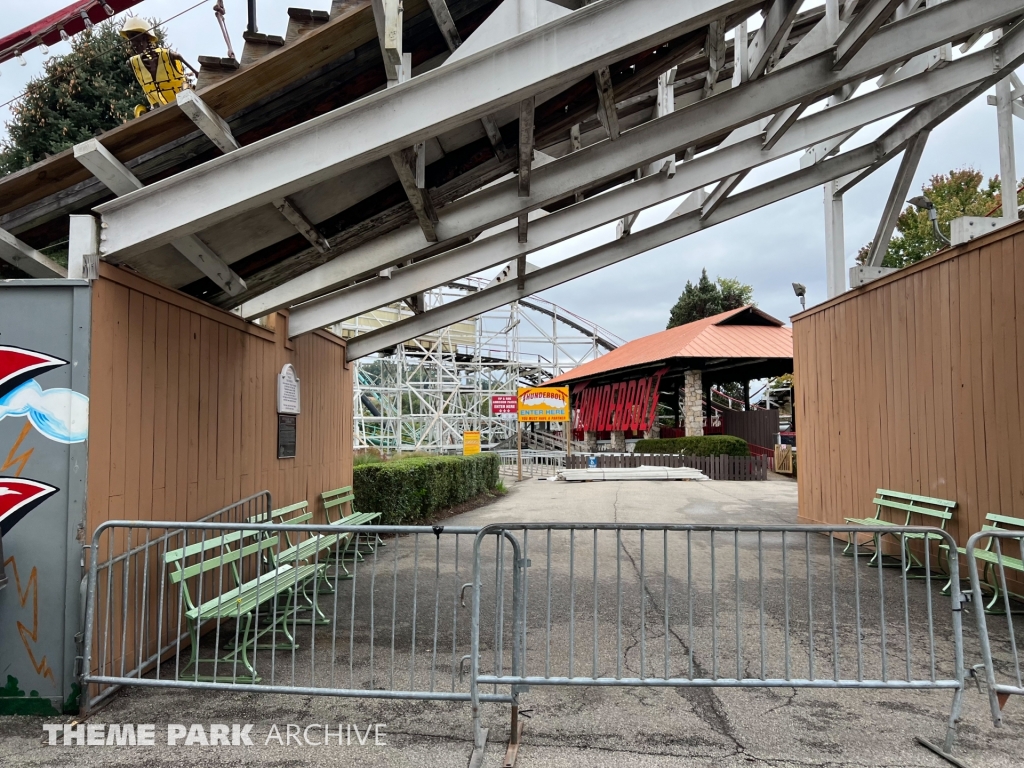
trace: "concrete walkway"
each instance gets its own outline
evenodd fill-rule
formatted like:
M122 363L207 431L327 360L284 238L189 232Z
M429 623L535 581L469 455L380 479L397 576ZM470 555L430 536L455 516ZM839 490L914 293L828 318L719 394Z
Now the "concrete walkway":
M915 734L941 741L952 695L939 691L677 688L535 688L523 696L523 707L533 709L517 764L525 768L571 765L634 766L944 766L944 762L914 742ZM0 766L146 766L253 765L465 766L470 750L470 718L468 705L275 695L133 689L122 691L90 723L155 723L158 747L53 747L43 745L42 718L0 718ZM795 524L797 486L791 482L639 482L573 484L526 479L496 503L445 522L449 525L482 525L498 522L647 522L716 524ZM555 671L574 663L577 674L589 674L591 632L590 593L600 588L602 599L614 594L614 545L590 549L582 537L571 556L565 540L555 540L549 562L536 535L532 533L526 672L536 675L547 644ZM970 766L1018 766L1024 749L1024 701L1010 701L1001 730L992 728L985 699L971 686L967 695L955 753ZM353 734L347 746L282 745L268 736L275 725L285 741L288 723L304 727L312 723L353 724L361 729L384 722L385 746L360 745ZM637 600L625 601L626 673L637 674L639 659L636 641L638 627L644 625L650 665L660 664L666 641L675 652L671 664L681 664L680 646L658 631L659 586L650 586L648 609L655 615L641 620ZM251 723L254 746L242 748L166 745L167 723ZM485 704L484 721L492 730L485 766L501 766L508 725L508 707ZM773 559L766 578L767 639L777 657L783 606L779 597L777 561ZM681 558L672 550L663 574L659 539L648 543L647 584L682 583ZM695 576L693 589L703 596L693 620L696 663L709 665L707 579ZM545 616L539 596L547 566L556 582L550 641L544 638ZM570 556L587 579L594 553L603 572L594 581L578 580L572 605L564 587ZM603 675L616 641L613 622L602 609L598 641ZM943 659L948 623L935 598L940 677L950 672ZM806 564L820 573L828 554L826 540L816 536ZM575 663L568 657L565 616L578 609ZM967 664L978 661L972 615L965 625ZM729 595L729 539L721 551L722 595ZM637 541L623 544L623 565L637 568ZM795 592L790 612L795 623L806 607ZM907 604L921 602L924 586L916 582ZM758 639L743 630L743 643L749 657ZM720 606L721 626L728 629L734 617ZM873 631L867 620L861 636L869 643ZM694 545L693 558L706 557L707 550ZM723 641L723 666L727 671L729 645ZM338 650L338 664L347 663L347 648ZM851 558L840 558L838 566L850 570ZM853 591L840 584L843 601ZM914 631L915 648L926 641Z

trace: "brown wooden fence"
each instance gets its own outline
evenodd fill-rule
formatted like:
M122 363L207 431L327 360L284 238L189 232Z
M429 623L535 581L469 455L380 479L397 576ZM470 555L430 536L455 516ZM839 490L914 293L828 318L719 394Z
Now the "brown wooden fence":
M766 480L769 467L769 458L764 456L741 457L724 455L711 457L685 456L674 454L633 454L575 454L567 458L566 467L570 469L584 469L589 467L588 461L592 456L597 458L597 468L625 468L645 466L688 467L697 469L705 473L711 480Z

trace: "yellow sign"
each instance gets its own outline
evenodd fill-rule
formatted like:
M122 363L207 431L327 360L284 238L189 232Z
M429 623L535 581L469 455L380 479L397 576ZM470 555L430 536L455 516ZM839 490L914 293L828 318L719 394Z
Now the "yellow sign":
M475 455L481 453L481 440L479 431L465 431L463 434L463 455Z
M569 390L567 386L559 387L547 387L518 388L518 421L523 422L566 422L569 418Z

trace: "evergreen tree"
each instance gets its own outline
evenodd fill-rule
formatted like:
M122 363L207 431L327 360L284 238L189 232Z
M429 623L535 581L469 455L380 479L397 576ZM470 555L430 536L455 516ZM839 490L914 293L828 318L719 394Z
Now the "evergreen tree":
M0 176L19 170L132 119L135 105L148 103L128 62L132 54L128 41L118 36L121 20L111 19L73 38L70 52L63 56L55 56L46 61L43 75L30 81L22 98L12 106L12 118L7 124L7 137L0 146ZM164 37L160 29L155 29L158 39Z
M681 295L671 310L667 328L672 328L753 303L753 291L752 286L741 283L737 278L726 278L718 277L714 283L708 277L705 268L696 286L688 280Z
M950 171L949 175L935 174L921 192L935 204L941 231L948 237L950 220L964 216L1001 215L1001 184L998 176L991 178L983 184L984 178L981 172L969 167ZM926 258L946 246L936 236L927 212L908 205L897 221L897 233L889 242L882 266L901 268ZM857 263L865 263L871 247L870 243L859 250Z

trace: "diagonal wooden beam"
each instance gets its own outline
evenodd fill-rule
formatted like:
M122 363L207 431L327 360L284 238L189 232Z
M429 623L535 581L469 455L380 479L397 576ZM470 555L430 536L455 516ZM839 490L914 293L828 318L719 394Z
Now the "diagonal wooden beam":
M431 11L450 51L454 52L463 42L445 0L428 0ZM498 160L503 161L508 158L508 151L499 128L493 116L487 115L479 119Z
M416 146L391 154L390 159L402 186L414 211L425 238L431 242L437 242L438 238L435 227L438 222L438 217L433 203L428 191L417 184L417 174L418 154ZM417 146L423 148L422 144Z
M518 197L529 197L534 153L534 137L535 97L530 97L520 102L518 157ZM528 216L524 214L518 217L519 243L527 243L528 225Z
M595 72L595 79L597 86L599 101L598 119L607 132L610 139L615 140L619 138L620 133L613 87L609 67L604 67Z
M300 211L290 199L286 198L273 200L273 204L301 235L321 253L326 253L332 249L325 235Z
M0 229L0 259L16 267L33 278L68 278L67 270L42 253L28 245L5 230Z
M230 153L241 146L233 135L228 124L191 89L185 89L176 95L176 103L182 111L223 153Z

